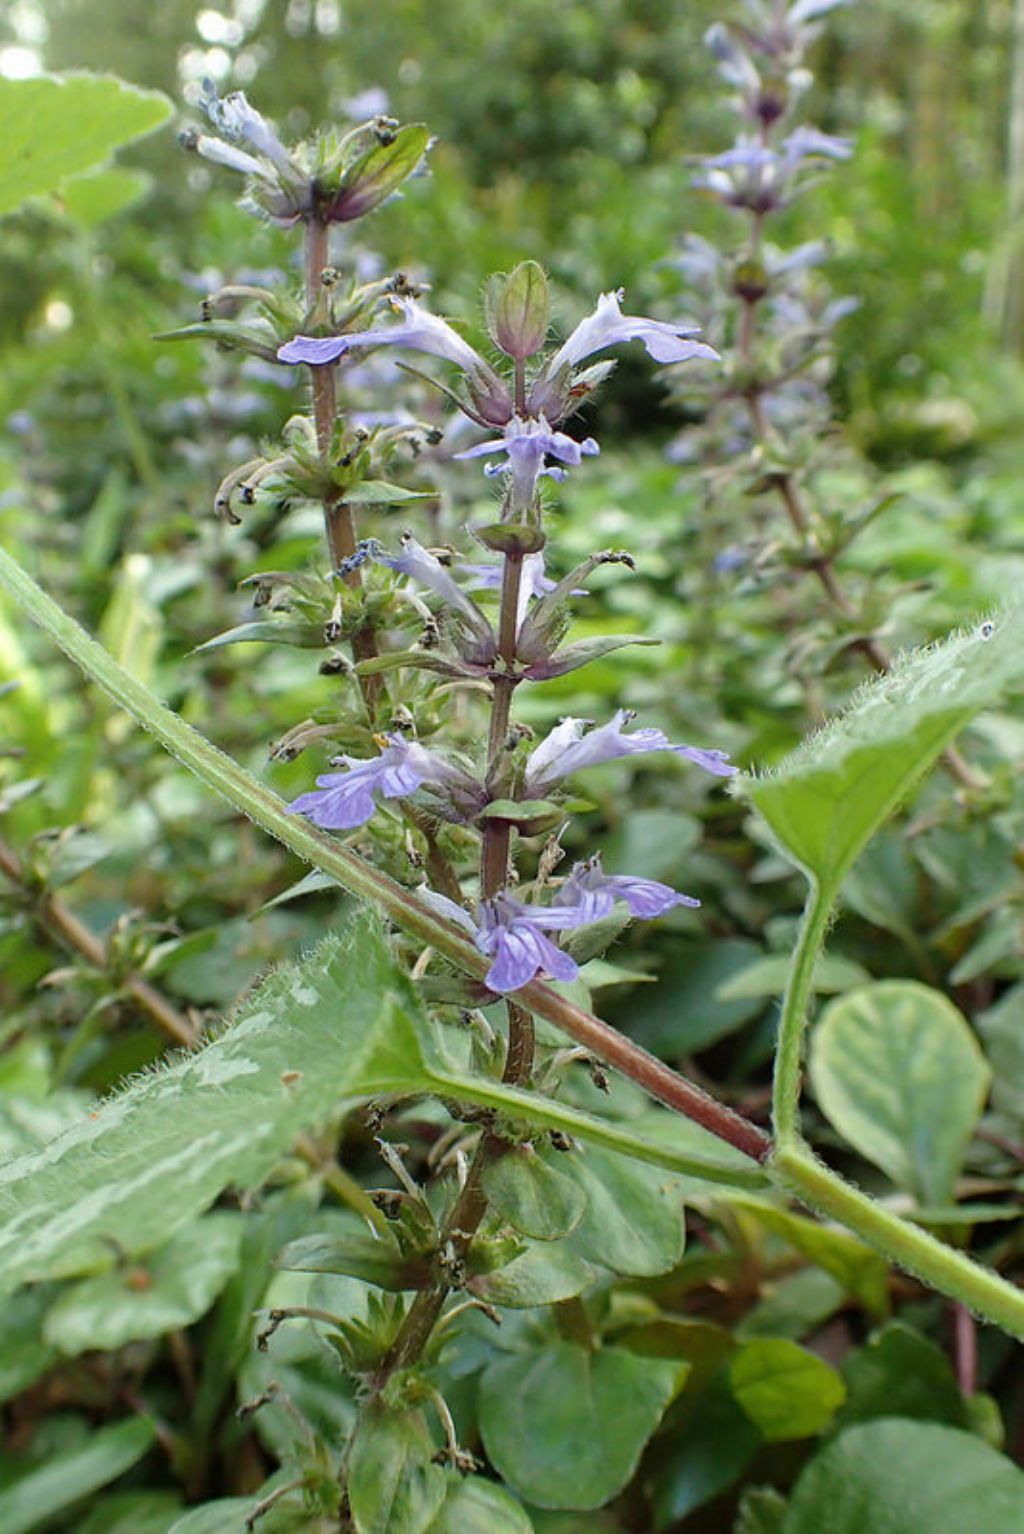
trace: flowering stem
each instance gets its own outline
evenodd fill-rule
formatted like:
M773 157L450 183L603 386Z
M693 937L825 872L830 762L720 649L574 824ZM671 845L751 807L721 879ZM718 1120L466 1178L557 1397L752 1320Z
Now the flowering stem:
M319 454L325 469L330 464L337 408L335 364L310 365L313 411ZM351 507L332 493L325 493L323 503L325 533L332 573L356 553L356 531ZM305 222L306 258L306 297L308 309L313 312L323 289L323 272L327 268L329 255L328 223L314 217ZM353 636L352 649L355 661L370 659L378 654L373 629L366 625ZM372 720L382 685L381 676L372 675L360 678L360 686ZM349 569L342 579L350 589L357 590L362 586L359 568Z
M487 781L490 788L508 736L512 696L518 681L512 670L515 659L519 598L522 570L522 555L508 552L504 557L499 623L499 658L505 669L493 675L488 750ZM510 828L507 822L488 821L484 829L481 859L481 893L483 898L490 898L507 884L510 840Z

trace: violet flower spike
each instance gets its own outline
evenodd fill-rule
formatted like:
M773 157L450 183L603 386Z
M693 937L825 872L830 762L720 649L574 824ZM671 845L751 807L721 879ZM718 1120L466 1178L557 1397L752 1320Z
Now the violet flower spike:
M672 744L660 729L648 727L626 734L624 728L634 716L629 710L618 710L611 721L599 728L587 730L590 721L570 717L562 720L528 757L524 779L525 797L540 798L554 785L582 768L627 756L657 751L668 751L687 758L716 776L731 776L738 770L729 762L725 751Z
M699 327L689 323L675 324L638 316L623 315L620 307L625 289L619 289L601 295L592 314L580 323L546 365L542 378L554 379L562 369L575 367L586 358L611 346L635 339L641 340L652 359L664 365L698 358L717 360L719 355L712 347L690 338L697 333Z
M324 830L351 830L367 822L376 810L375 796L386 799L406 797L426 782L440 785L465 782L466 775L419 744L397 733L384 736L387 744L378 757L367 761L341 756L349 769L342 773L329 773L316 778L317 788L301 795L287 806L288 812L302 814Z
M659 881L624 875L608 875L603 872L599 854L588 860L575 864L559 895L561 904L580 908L585 922L597 921L609 915L618 901L624 901L633 917L640 919L653 919L680 905L697 909L701 903L698 899L681 893Z

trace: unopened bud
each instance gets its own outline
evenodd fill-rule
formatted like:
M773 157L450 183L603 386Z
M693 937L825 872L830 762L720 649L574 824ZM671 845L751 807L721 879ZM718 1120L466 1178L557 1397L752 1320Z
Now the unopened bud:
M543 345L548 330L551 309L548 282L543 270L535 261L524 261L506 276L492 279L486 299L488 328L493 341L509 356L517 360L524 360L534 355Z

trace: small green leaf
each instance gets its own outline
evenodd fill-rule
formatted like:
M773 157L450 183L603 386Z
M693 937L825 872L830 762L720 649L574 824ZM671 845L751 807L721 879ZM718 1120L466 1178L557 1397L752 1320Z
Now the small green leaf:
M796 1483L780 1534L913 1534L959 1534L975 1529L988 1534L1019 1534L1024 1524L1024 1474L1009 1460L973 1435L943 1425L890 1418L848 1428L810 1461Z
M840 1429L884 1416L941 1422L957 1428L969 1428L968 1411L949 1362L937 1345L903 1322L892 1322L873 1334L864 1347L849 1354L842 1367L849 1395L837 1418Z
M784 1338L755 1338L744 1343L730 1362L729 1373L733 1393L747 1416L769 1443L807 1437L822 1431L846 1397L846 1387L837 1371L815 1355Z
M684 1246L683 1200L678 1179L670 1173L636 1162L596 1146L587 1146L567 1160L565 1172L575 1180L586 1197L586 1213L569 1239L574 1252L621 1275L652 1276L671 1270L680 1260Z
M44 1337L42 1328L45 1315L54 1298L54 1290L50 1285L24 1289L7 1299L0 1310L0 1402L8 1401L35 1383L57 1359L57 1350Z
M446 1499L436 1520L430 1525L429 1534L533 1534L533 1526L524 1508L504 1488L480 1476L473 1475L463 1478L457 1475L449 1475Z
M1024 676L1024 605L1007 609L971 633L956 634L942 644L909 652L889 673L864 685L843 714L806 742L774 772L759 778L745 776L737 780L737 790L755 805L783 847L801 867L827 887L836 888L867 841L955 735L980 711L994 703Z
M29 197L57 190L63 182L104 163L117 146L146 135L165 122L173 110L167 97L157 91L143 91L112 76L78 73L61 76L45 75L23 80L0 79L0 140L4 145L3 169L0 173L0 214L11 212Z
M476 1274L468 1279L466 1287L476 1297L499 1307L523 1309L552 1304L578 1296L594 1282L597 1272L586 1260L563 1245L543 1243L530 1246L503 1266ZM469 1268L473 1274L473 1254L471 1250Z
M748 1213L765 1229L778 1236L834 1278L875 1316L884 1316L888 1308L888 1270L884 1258L846 1231L833 1228L781 1207L764 1199L738 1194L728 1202Z
M415 491L381 480L364 480L345 487L344 498L345 502L355 505L398 505L435 498L436 491Z
M323 648L325 644L323 625L297 620L258 620L239 625L214 637L195 648L191 653L195 655L209 653L224 647L242 643L261 642L273 643L302 648Z
M791 966L790 956L781 954L764 956L717 985L713 998L720 1002L727 1002L769 998L783 995ZM838 956L822 955L815 964L813 990L820 994L842 993L871 979L870 973L858 963Z
M544 1241L556 1240L578 1227L586 1209L586 1197L578 1182L530 1145L522 1145L513 1149L490 1163L483 1174L483 1186L489 1202L497 1215L522 1234Z
M596 1509L620 1491L634 1473L642 1450L686 1376L687 1366L676 1360L641 1357L614 1346L591 1351L567 1341L553 1341L542 1347L499 1360L487 1369L480 1382L480 1428L487 1453L504 1479L527 1500L542 1508Z
M419 1287L412 1266L402 1255L393 1240L385 1236L372 1236L356 1228L344 1235L308 1235L291 1242L282 1250L276 1261L276 1267L286 1270L349 1275L393 1293Z
M90 1515L75 1523L74 1534L169 1534L172 1527L181 1517L184 1510L180 1498L172 1493L157 1491L119 1491L103 1497L91 1507Z
M0 1491L0 1528L7 1534L25 1534L50 1522L55 1515L125 1473L145 1455L155 1441L155 1428L148 1419L136 1417L94 1430L85 1446L75 1448L35 1470L30 1471Z
M415 170L429 146L429 131L424 125L412 124L399 129L390 142L377 144L345 171L333 217L346 221L364 216L397 190Z
M348 1492L352 1515L358 1534L426 1534L446 1500L448 1486L444 1469L432 1463L434 1448L422 1412L392 1410L378 1400L367 1407L360 1419L348 1458Z
M230 1210L213 1213L184 1229L142 1263L126 1263L109 1272L90 1277L65 1289L47 1315L44 1332L47 1342L70 1357L93 1349L114 1350L129 1342L154 1337L190 1325L206 1313L236 1267L244 1220Z
M831 1123L853 1146L923 1202L941 1204L950 1201L966 1149L987 1093L991 1075L979 1045L964 1018L944 995L914 981L881 981L848 994L828 1006L812 1036L810 1076L819 1104Z
M727 1372L723 1369L718 1372L700 1396L693 1415L682 1432L667 1463L658 1469L653 1479L652 1496L656 1527L660 1529L675 1524L725 1490L737 1479L763 1442L762 1436L741 1408L727 1385Z

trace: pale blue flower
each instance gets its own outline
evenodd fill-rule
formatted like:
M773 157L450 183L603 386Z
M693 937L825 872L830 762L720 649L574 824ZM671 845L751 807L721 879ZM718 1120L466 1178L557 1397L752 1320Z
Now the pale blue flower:
M541 973L560 981L574 981L580 970L572 957L557 947L547 935L549 931L569 930L589 920L580 906L561 905L548 907L527 904L503 891L481 903L479 925L458 904L432 891L420 891L421 896L435 909L461 925L472 936L478 950L494 960L484 980L488 987L498 993L514 992Z
M659 881L626 875L608 875L603 872L599 854L585 861L577 863L559 893L560 903L564 906L579 907L585 922L594 922L611 914L617 901L623 901L633 916L640 919L653 919L680 905L696 909L701 905L698 899L681 893Z
M699 327L688 323L675 324L638 316L623 315L620 308L624 288L601 294L593 312L580 323L546 365L543 377L552 379L565 368L572 368L588 357L609 347L635 339L641 340L652 359L664 365L699 357L715 360L719 355L710 346L692 339Z
M524 783L526 798L541 798L553 786L568 776L586 767L631 755L657 751L668 751L687 758L717 776L732 776L737 770L720 750L672 744L660 729L647 727L627 734L624 728L635 716L630 710L618 710L611 721L595 730L590 728L591 721L571 717L562 720L530 755L527 761Z
M384 737L387 744L378 757L363 761L344 755L338 759L346 764L348 771L321 775L316 780L317 788L301 795L287 806L288 812L301 814L325 830L349 830L364 824L375 813L377 797L387 799L407 797L424 784L462 786L468 783L467 775L418 743L395 732Z

